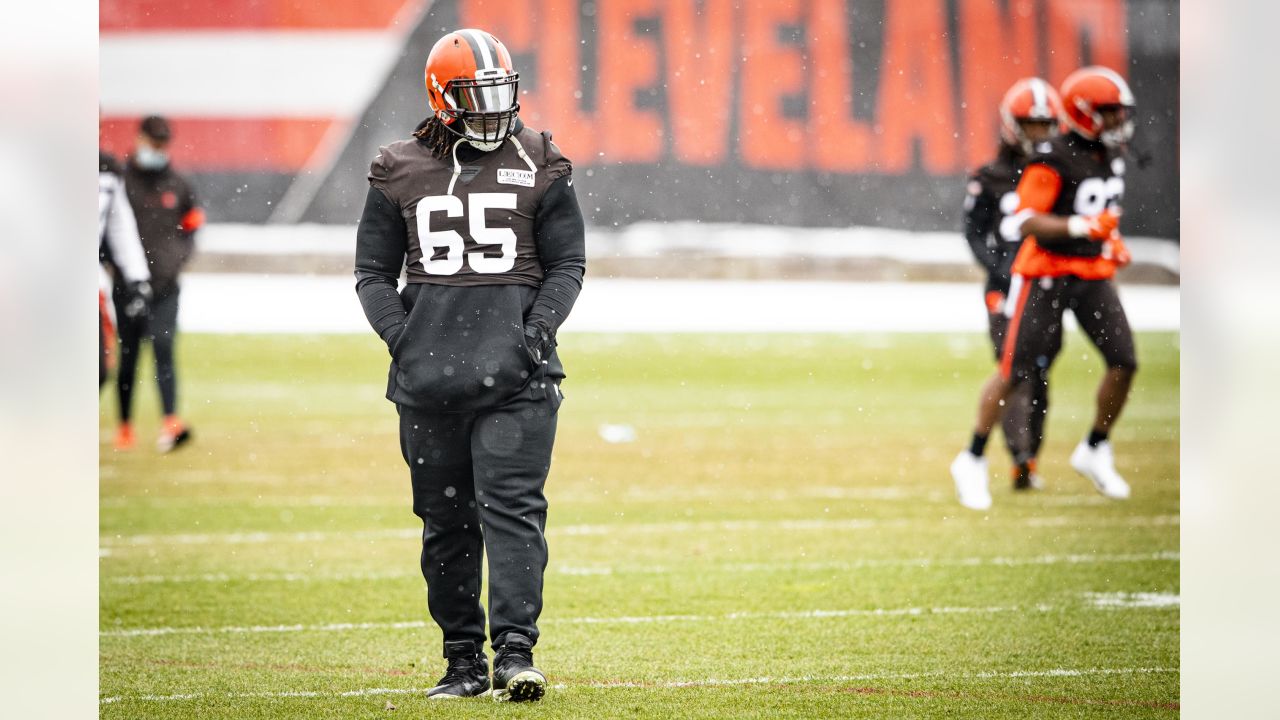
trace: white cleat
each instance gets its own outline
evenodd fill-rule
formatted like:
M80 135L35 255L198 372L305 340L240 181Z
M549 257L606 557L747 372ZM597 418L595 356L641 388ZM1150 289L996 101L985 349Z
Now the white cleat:
M1101 442L1094 448L1089 447L1086 441L1081 441L1070 456L1070 464L1078 472L1090 480L1101 494L1112 499L1127 499L1130 495L1130 487L1115 469L1113 453L1110 443L1106 441Z
M987 510L993 505L989 489L988 464L986 459L977 457L965 449L956 457L950 468L959 501L963 506L975 510Z

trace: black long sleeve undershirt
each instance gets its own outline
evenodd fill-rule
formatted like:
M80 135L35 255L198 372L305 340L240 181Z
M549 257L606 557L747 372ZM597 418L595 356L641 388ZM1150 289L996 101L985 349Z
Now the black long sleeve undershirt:
M972 197L973 201L966 211L964 221L964 234L976 261L990 274L998 272L999 262L999 251L988 244L988 238L994 230L996 214L995 199L984 193Z
M535 241L544 273L542 284L527 318L527 323L553 337L570 312L581 290L586 266L584 220L572 186L573 175L567 175L552 182L543 198L534 221Z
M365 207L358 227L355 264L356 290L369 323L390 349L403 330L407 314L397 290L397 285L407 250L408 233L404 219L396 205L377 188L369 187Z

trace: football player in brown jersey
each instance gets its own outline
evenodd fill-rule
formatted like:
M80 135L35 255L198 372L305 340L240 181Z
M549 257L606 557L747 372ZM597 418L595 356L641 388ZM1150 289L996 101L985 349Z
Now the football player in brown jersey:
M971 446L955 458L951 470L962 505L981 510L991 506L984 449L988 435L1000 417L1001 407L1017 380L1048 370L1061 347L1063 312L1069 307L1090 341L1101 351L1107 368L1097 392L1097 406L1092 428L1072 454L1070 463L1105 496L1121 500L1130 496L1129 486L1116 470L1108 436L1125 403L1137 364L1132 334L1112 278L1116 270L1130 261L1118 227L1125 169L1124 152L1133 132L1134 97L1127 83L1113 70L1096 66L1079 69L1065 80L1060 91L1068 133L1052 140L1030 159L1018 184L1018 209L1000 223L1003 236L1025 238L1012 267L1013 277L1004 310L1008 320L998 371L984 384Z
M1021 237L1005 239L997 232L1003 217L1016 211L1018 200L1016 188L1024 166L1036 146L1057 135L1062 111L1057 91L1042 78L1025 78L1017 81L1004 95L999 108L1001 141L994 159L977 170L969 179L965 201L965 236L978 263L986 271L985 298L995 358L999 361L1007 320L1002 309L1009 290L1012 263L1022 242ZM1014 385L1004 407L1002 426L1007 446L1013 461L1013 486L1016 490L1039 489L1043 484L1037 471L1036 460L1042 443L1048 406L1047 372L1035 372Z
M402 454L410 469L414 513L424 521L421 568L427 584L429 613L442 630L447 671L429 694L432 698L473 697L491 690L485 649L486 610L480 599L483 558L487 558L489 589L487 619L494 655L492 690L496 699L526 701L541 699L548 681L533 664L547 555L544 531L548 503L542 490L549 470L564 371L556 351L556 332L575 304L585 270L584 225L573 187L572 167L548 134L525 127L518 114L518 77L504 44L483 30L465 29L448 33L435 44L426 62L425 79L431 114L408 139L382 146L368 173L370 187L357 235L356 286L366 316L391 353L387 397L398 407ZM402 267L408 284L396 292Z

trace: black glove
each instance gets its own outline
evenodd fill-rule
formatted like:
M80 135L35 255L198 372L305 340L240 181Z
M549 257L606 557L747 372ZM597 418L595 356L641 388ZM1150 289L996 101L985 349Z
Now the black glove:
M534 323L525 326L524 334L530 359L536 369L540 368L553 345L552 339L547 331L538 324Z
M128 285L126 289L126 301L123 309L125 316L129 319L137 319L145 316L148 312L152 297L152 290L148 281L138 281Z

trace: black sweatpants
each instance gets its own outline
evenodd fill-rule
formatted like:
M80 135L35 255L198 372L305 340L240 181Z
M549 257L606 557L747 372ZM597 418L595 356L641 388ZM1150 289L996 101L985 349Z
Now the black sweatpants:
M561 396L557 382L534 382L516 399L496 409L472 413L434 414L398 405L402 453L411 470L414 513L424 521L421 569L427 584L429 613L442 630L444 642L471 641L481 648L485 638L485 609L481 601L482 558L487 556L489 585L489 629L493 647L500 647L506 634L515 631L537 642L547 550L544 535L547 505L543 490L549 469Z
M168 415L176 414L177 401L176 392L175 344L177 329L178 301L179 290L175 289L170 295L153 300L148 315L135 319L126 318L122 309L128 299L119 294L115 295L119 342L119 365L116 379L119 403L119 415L121 422L129 422L131 415L134 389L141 344L144 337L151 341L154 353L156 378L160 392L163 414Z
M1002 428L1008 450L1015 463L1024 463L1037 457L1043 441L1049 401L1048 384L1048 366L1028 373L1026 377L1015 382L1006 403L1002 418ZM1002 310L988 313L990 334L997 362L1001 359L1005 333L1010 320Z

